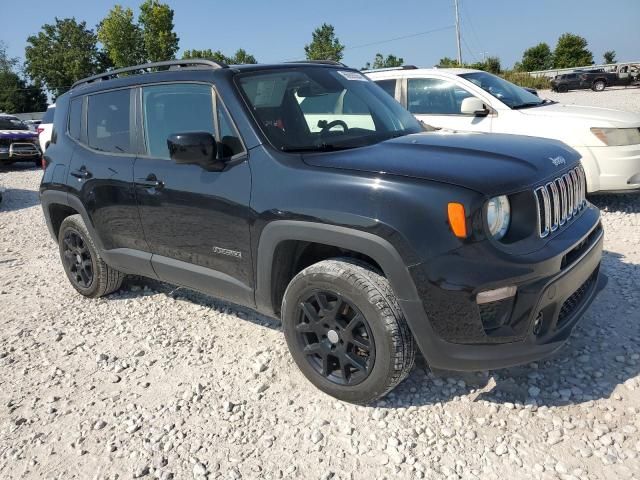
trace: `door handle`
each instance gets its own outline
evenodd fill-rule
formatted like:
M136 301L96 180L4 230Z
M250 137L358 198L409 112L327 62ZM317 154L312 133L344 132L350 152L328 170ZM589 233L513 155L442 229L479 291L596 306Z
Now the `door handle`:
M145 178L140 178L136 180L135 184L142 187L147 188L153 188L160 189L164 187L164 182L158 180L155 174L150 174Z
M79 179L88 179L92 177L92 173L88 171L85 166L80 167L82 168L75 170L73 170L69 173L73 176Z

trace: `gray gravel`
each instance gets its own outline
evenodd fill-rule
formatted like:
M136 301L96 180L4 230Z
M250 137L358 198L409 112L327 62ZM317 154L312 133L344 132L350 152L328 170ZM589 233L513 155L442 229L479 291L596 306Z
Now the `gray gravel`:
M417 478L440 479L510 478L573 479L638 478L640 457L640 196L600 197L595 200L602 210L606 233L603 269L611 281L574 332L569 344L552 359L512 369L480 374L434 377L420 362L406 381L380 403L366 408L338 402L313 388L295 368L276 321L210 297L140 278L129 279L121 291L101 300L82 299L67 283L54 245L47 232L36 192L42 172L23 166L0 171L0 183L7 188L0 212L0 478L101 478L342 479Z
M585 105L590 106L616 109L634 112L640 112L640 87L611 87L602 92L594 92L590 90L573 90L566 93L558 93L548 90L543 90L539 91L539 97L546 98L567 104Z

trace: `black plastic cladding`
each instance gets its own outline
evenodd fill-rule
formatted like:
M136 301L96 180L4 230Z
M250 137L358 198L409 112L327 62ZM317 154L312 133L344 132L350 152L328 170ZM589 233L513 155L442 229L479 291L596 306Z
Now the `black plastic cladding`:
M388 277L423 354L434 367L464 370L512 365L545 355L557 348L604 282L595 282L559 336L543 342L529 336L531 320L544 289L555 282L570 296L571 282L582 283L599 265L602 236L594 237L570 266L562 263L568 253L584 242L599 222L599 212L589 203L568 226L541 240L530 227L531 235L504 245L486 238L482 220L487 199L499 194L533 193L534 188L565 172L547 160L562 154L568 171L580 162L577 153L560 142L508 135L424 134L412 135L353 150L304 155L277 151L269 145L233 82L236 75L264 70L347 67L312 63L175 69L83 82L58 99L54 127L58 138L45 153L48 165L41 184L42 204L50 231L54 237L61 214L79 212L107 263L125 272L141 274L189 287L273 314L280 308L274 303L273 256L281 242L318 243L371 258ZM212 85L225 105L246 147L246 155L229 162L222 172L208 172L195 165L179 165L138 155L116 155L90 150L66 135L69 99L104 91L167 82L204 82ZM487 336L474 297L480 291L513 284L520 288L509 323L519 335L512 337ZM465 240L454 237L447 222L447 205L451 201L464 204L470 235ZM153 190L134 183L153 174L163 182L163 188ZM131 109L137 134L141 131L142 115L138 107ZM92 175L84 179L72 175L83 168Z

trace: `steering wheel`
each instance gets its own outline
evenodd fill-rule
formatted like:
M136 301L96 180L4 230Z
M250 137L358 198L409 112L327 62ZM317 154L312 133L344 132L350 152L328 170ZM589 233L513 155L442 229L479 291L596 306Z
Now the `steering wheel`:
M344 132L346 132L349 130L348 126L344 121L340 120L336 120L329 122L322 126L321 125L321 129L320 134L322 135L329 131L332 128L336 126L340 126L342 127Z

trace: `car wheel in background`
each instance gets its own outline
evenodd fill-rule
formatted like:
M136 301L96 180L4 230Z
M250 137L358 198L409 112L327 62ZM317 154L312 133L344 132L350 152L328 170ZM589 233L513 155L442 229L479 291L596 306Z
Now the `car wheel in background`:
M566 85L560 85L557 87L557 91L560 93L566 93L568 90L568 86Z
M344 401L360 404L367 404L385 395L406 378L414 364L416 346L401 309L387 279L367 265L348 259L331 259L311 265L295 276L286 289L282 306L282 319L285 336L290 352L301 371L317 388L330 395Z
M600 92L605 90L606 86L606 85L605 81L601 80L597 80L593 83L592 88L595 92L596 91Z
M124 274L108 266L101 258L80 215L76 214L65 218L61 225L58 236L59 250L65 272L73 287L84 296L95 298L109 294L119 289L125 276Z

